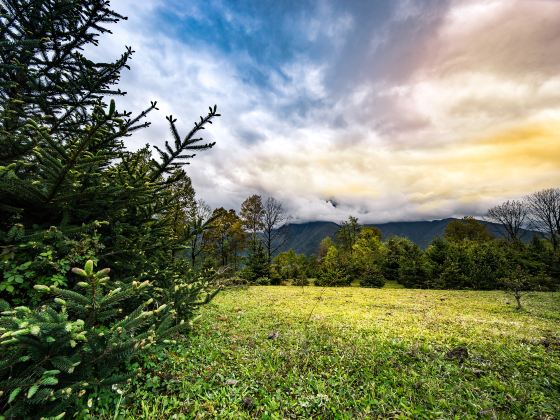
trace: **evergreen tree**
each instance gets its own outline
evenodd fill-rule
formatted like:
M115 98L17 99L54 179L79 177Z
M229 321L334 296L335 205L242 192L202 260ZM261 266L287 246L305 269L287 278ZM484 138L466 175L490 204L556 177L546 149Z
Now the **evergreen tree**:
M135 352L145 349L165 337L187 328L189 324L183 320L176 322L176 312L167 305L156 306L153 298L146 299L138 306L126 311L121 303L132 300L135 296L148 294L153 285L148 281L116 285L110 280L108 268L94 272L94 261L88 260L83 269L77 267L72 270L80 280L75 291L41 284L34 287L41 292L55 297L53 302L33 310L20 306L12 309L5 301L1 301L0 329L1 333L0 348L5 356L0 365L0 410L7 418L42 416L56 416L75 410L74 399L92 390L108 386L122 381L132 375L119 369Z
M488 241L481 243L472 243L467 248L468 256L470 263L468 266L470 269L467 275L469 282L469 287L478 290L490 290L499 288L499 279L507 274L508 266L508 260L499 245L496 241Z
M134 52L129 48L113 63L91 62L81 51L97 44L98 35L109 32L107 26L124 18L111 10L108 0L0 0L0 215L0 244L2 250L0 291L5 299L0 344L10 361L0 363L0 405L11 416L25 416L35 403L34 415L53 415L63 408L58 402L68 396L117 380L127 358L138 349L174 330L178 313L187 324L197 307L215 294L211 275L193 273L188 261L178 255L189 246L191 228L183 213L193 199L192 185L183 168L197 151L209 150L215 143L205 143L200 134L219 115L215 106L183 137L178 132L175 118L168 116L171 138L153 157L149 146L132 153L125 148L126 137L147 126L146 116L157 107L155 102L137 115L118 110L115 102L106 97L125 94L114 87ZM111 266L118 282L92 272L94 262L101 266ZM86 261L85 270L69 272L73 264ZM41 291L56 295L57 309Z
M412 245L411 241L406 238L394 236L387 240L385 244L386 252L384 260L383 260L381 269L385 278L390 281L399 281L399 270L402 259L406 257L408 251Z
M413 288L426 288L428 279L429 278L428 265L421 249L411 241L407 240L403 240L403 252L400 257L399 262L398 274L399 282L406 287Z
M179 135L174 117L167 117L173 141L157 149L158 159L154 159L147 147L135 152L126 151L124 140L137 130L147 126L143 119L156 107L155 102L134 118L131 113L118 111L115 102L106 103L105 95L123 93L112 89L133 53L130 48L114 63L95 63L83 56L81 50L91 44L96 45L99 34L107 32L106 25L123 18L110 10L109 1L31 0L2 1L1 29L5 35L0 45L3 70L0 80L0 131L4 166L0 166L0 244L13 251L2 262L5 273L30 262L29 272L42 274L30 276L13 291L13 295L33 289L31 285L55 278L59 271L41 272L36 263L44 249L31 245L54 228L59 234L58 243L80 241L94 232L99 242L94 251L100 263L112 266L117 275L127 282L139 276L165 283L160 267L173 265L176 252L184 248L189 239L177 221L178 210L189 200L190 181L181 167L195 155L191 152L211 148L213 143L204 144L198 134L219 115L214 106L184 138ZM52 267L67 257L60 251Z
M260 241L257 241L254 246L250 248L249 252L245 260L246 265L241 274L243 278L251 282L255 282L259 279L267 279L270 274L270 266L268 263L268 259L266 251L264 247Z
M59 146L56 151L62 157L74 156L71 150L64 153L66 148L91 132L92 108L101 106L106 95L124 95L120 90L113 87L119 81L121 69L126 68L133 51L128 46L119 58L111 63L96 63L86 58L81 52L90 45L97 45L99 35L108 32L107 25L125 18L111 10L109 1L91 0L1 0L0 5L0 121L0 164L7 165L26 157L28 166L17 166L17 172L27 172L40 166L41 161L34 158L33 148L52 141ZM41 126L51 139L45 138L37 133L37 125ZM115 152L121 145L113 141L112 147ZM99 139L90 138L89 142L99 145ZM114 124L111 128L118 132L118 124Z

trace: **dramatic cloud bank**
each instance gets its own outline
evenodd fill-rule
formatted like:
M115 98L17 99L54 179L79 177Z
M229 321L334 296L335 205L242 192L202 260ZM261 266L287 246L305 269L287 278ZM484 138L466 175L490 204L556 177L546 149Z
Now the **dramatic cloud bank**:
M158 100L161 113L152 119L154 126L131 140L131 147L162 143L168 136L164 116L174 114L185 132L207 106L217 104L223 116L207 134L218 142L214 150L197 156L189 171L199 195L213 206L239 207L244 198L255 192L281 199L296 220L342 220L351 214L366 222L429 219L469 214L479 215L499 201L560 183L560 2L553 0L378 1L374 2L180 1L146 1L120 0L113 5L129 18L91 54L106 58L114 57L128 44L137 51L130 71L123 76L122 87L130 93L120 104L129 110L141 110L151 100Z

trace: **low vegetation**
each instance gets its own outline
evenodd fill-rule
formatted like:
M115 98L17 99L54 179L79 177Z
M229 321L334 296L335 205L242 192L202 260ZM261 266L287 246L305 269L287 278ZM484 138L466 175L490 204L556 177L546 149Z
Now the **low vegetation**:
M365 418L374 416L411 418L555 418L560 409L560 296L552 293L533 293L527 297L526 311L515 311L515 301L502 292L446 291L395 289L268 287L251 287L223 292L203 310L204 316L190 339L179 342L176 347L150 356L144 379L126 389L119 414L127 418L168 418L172 415L227 418L290 417ZM105 411L107 417L117 413Z

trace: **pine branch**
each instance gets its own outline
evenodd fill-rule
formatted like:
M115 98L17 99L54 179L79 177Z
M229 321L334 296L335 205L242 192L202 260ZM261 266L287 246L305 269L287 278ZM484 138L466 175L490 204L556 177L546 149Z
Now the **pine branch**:
M215 142L208 143L201 145L195 145L203 139L193 137L199 132L204 129L206 124L212 124L212 119L221 115L217 111L216 105L209 108L209 113L204 117L201 116L199 122L195 122L193 127L182 141L175 124L176 120L171 115L165 118L168 120L175 147L173 149L167 140L165 143L165 151L156 146L154 146L158 152L161 162L153 161L155 169L150 177L152 181L159 179L162 175L170 173L177 168L188 163L184 161L190 159L196 155L185 155L184 152L191 150L205 150L214 146Z

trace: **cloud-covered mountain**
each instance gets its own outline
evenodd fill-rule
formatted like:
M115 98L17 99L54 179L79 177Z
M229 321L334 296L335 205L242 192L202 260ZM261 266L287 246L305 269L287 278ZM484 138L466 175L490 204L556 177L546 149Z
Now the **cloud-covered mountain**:
M316 253L322 239L329 236L333 239L339 227L337 223L316 221L317 222L299 223L287 224L281 228L283 244L280 251L292 249L299 253L304 253L308 255ZM458 219L450 218L440 220L428 221L400 222L394 222L372 225L380 229L384 240L394 236L398 236L407 237L421 247L426 248L435 238L444 236L445 229L449 222ZM499 238L504 236L504 232L500 225L480 220L479 221L485 225L489 233ZM529 241L535 235L539 235L539 233L528 230L523 230L521 238L525 241Z

